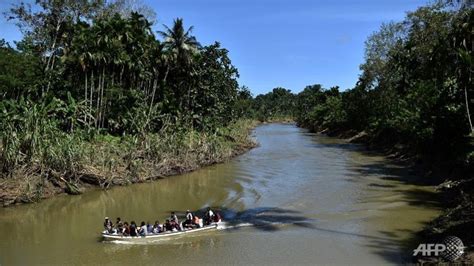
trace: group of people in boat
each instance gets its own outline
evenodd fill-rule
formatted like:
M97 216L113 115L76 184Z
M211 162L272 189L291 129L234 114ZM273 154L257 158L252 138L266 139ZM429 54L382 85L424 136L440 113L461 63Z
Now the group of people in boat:
M216 223L221 221L221 216L210 208L207 209L202 219L188 210L187 209L184 221L180 223L178 217L175 212L171 212L170 217L162 224L157 220L153 225L149 222L145 223L143 220L138 226L135 221L127 222L122 222L121 217L117 217L115 225L108 217L105 217L104 225L105 233L136 237L162 233L165 232L174 232L192 229L199 228L212 223Z

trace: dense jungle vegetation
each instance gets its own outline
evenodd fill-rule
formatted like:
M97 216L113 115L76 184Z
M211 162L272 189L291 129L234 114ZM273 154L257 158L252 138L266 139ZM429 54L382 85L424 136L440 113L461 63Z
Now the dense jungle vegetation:
M432 233L448 233L465 236L474 239L473 229L474 223L474 130L471 117L474 103L473 65L474 61L474 9L464 1L441 1L408 13L403 21L384 24L366 40L365 62L359 66L362 72L355 87L342 91L337 87L327 89L319 85L308 86L296 95L285 89L278 88L267 94L259 96L255 99L257 115L262 121L274 117L293 116L298 125L314 131L349 137L354 141L364 142L370 145L383 148L403 159L423 165L428 179L434 182L445 182L439 187L444 191L450 207L445 214L435 221L431 228Z
M242 119L244 109L237 104L250 95L247 88L240 89L237 81L238 71L228 56L228 51L217 42L203 47L192 33L193 27L185 27L183 19L177 18L171 26L157 32L152 31L154 13L145 6L131 6L129 1L101 1L37 0L33 7L23 2L13 6L5 15L17 23L24 37L13 47L4 41L0 41L0 159L1 181L0 200L5 205L17 202L31 202L58 192L80 193L85 184L104 186L142 181L195 169L200 166L222 161L253 146L253 142L248 136L248 131L253 125L251 121Z

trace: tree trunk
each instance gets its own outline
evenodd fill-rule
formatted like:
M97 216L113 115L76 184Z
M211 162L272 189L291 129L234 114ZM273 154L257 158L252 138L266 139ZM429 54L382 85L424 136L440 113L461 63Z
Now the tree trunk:
M53 43L50 49L51 51L55 49L57 41L57 36L60 28L61 22L61 18L59 18L57 22L56 30L55 32L55 36L53 42ZM46 66L44 71L46 72L51 68L49 68L52 56L50 55L48 58Z
M120 72L119 80L119 84L122 86L122 79L124 71L124 66L122 66Z
M163 84L166 84L167 77L169 72L169 66L167 66L167 67L164 78L163 79Z
M51 84L51 76L52 76L50 72L48 75L48 82L46 92L48 92L50 88ZM51 67L51 71L54 68L55 58L53 58L52 60Z
M91 74L91 79L90 96L90 107L91 117L96 117L94 116L93 115L93 109L94 111L93 104L93 100L95 83L94 76L94 71L92 71Z
M53 43L50 49L51 50L51 54L49 55L45 69L45 73L47 74L48 78L48 82L46 90L46 92L48 92L50 88L51 82L51 74L47 72L54 68L54 50L56 47L57 40L58 36L58 33L60 29L61 23L62 18L59 18L57 22ZM52 62L51 60L52 57ZM51 68L50 66L51 63Z
M156 77L153 81L152 97L151 100L149 109L148 118L149 120L150 118L151 112L154 101L155 94L156 92L157 85L157 81Z
M104 96L105 78L105 66L102 71L102 78L101 93L101 97L100 106L101 110L100 115L101 118L100 123L101 121L100 125L103 129L104 119L105 119L104 108Z
M474 134L474 129L472 123L471 117L470 116L469 103L467 90L467 86L465 86L464 89L465 98L466 110L469 123L471 131L471 135ZM471 81L471 72L469 75L469 84Z
M88 102L87 96L89 94L87 93L88 91L88 85L87 70L85 73L85 84L84 89L85 97L84 102L86 106ZM87 124L87 113L85 113L84 116L84 123Z
M96 92L97 90L96 110L95 113L95 126L97 130L99 128L100 114L100 97L102 80L102 76L99 69L97 89Z

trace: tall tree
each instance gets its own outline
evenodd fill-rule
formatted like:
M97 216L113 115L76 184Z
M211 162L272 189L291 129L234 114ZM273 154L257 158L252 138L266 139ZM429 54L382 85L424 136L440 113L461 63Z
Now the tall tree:
M191 93L193 84L190 82L196 73L193 67L193 61L201 46L196 37L192 35L193 26L191 26L186 30L185 30L182 18L176 18L171 28L165 25L165 31L161 31L157 32L165 39L163 41L164 47L168 55L168 61L172 62L171 66L175 75L175 83L173 84L174 100L177 101L177 108L181 113L184 109L184 103L187 102L186 108L190 108L192 96Z
M188 66L192 63L193 55L197 53L201 45L197 40L195 36L192 35L193 27L194 26L190 26L187 30L185 30L182 18L176 18L171 29L167 25L162 25L165 27L165 31L161 31L157 32L164 38L164 43L165 47L170 53L174 58L180 66Z

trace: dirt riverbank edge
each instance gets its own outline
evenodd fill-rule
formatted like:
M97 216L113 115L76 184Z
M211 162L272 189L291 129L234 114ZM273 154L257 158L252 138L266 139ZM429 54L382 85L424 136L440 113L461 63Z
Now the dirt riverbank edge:
M138 171L130 171L130 165L119 165L111 169L103 169L97 166L88 165L82 166L80 171L74 174L51 171L44 172L31 170L35 166L20 168L12 175L7 178L0 178L0 205L4 207L36 202L62 194L79 194L96 189L108 189L115 186L122 186L153 181L190 172L215 164L222 163L242 154L259 145L252 136L252 132L260 123L256 121L246 121L236 130L230 129L230 134L226 134L217 140L212 140L208 137L204 138L198 136L192 141L194 146L182 152L171 151L158 161L153 161L140 157L135 160L141 165ZM119 152L118 156L127 156Z

